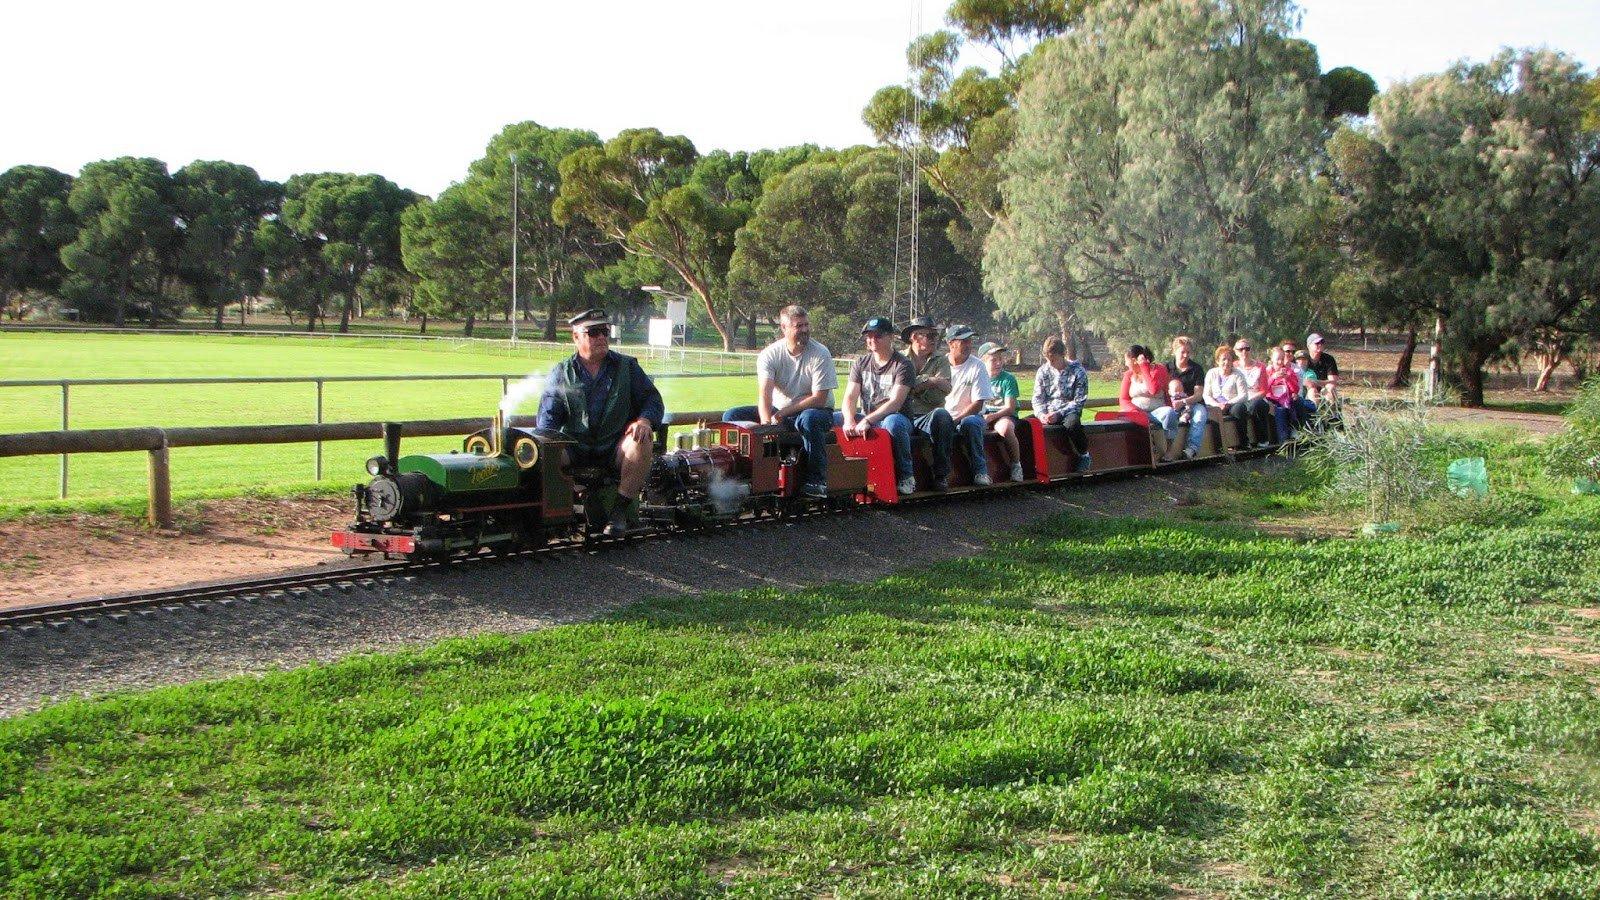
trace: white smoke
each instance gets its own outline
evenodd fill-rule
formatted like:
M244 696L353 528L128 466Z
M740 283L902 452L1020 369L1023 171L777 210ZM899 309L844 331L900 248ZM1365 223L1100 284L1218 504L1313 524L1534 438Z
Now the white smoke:
M509 386L499 405L499 411L508 420L514 415L518 408L531 399L537 399L542 395L546 376L542 373L532 373L515 383Z
M731 515L740 511L750 493L749 483L724 477L720 471L713 470L707 490L714 508L719 515Z

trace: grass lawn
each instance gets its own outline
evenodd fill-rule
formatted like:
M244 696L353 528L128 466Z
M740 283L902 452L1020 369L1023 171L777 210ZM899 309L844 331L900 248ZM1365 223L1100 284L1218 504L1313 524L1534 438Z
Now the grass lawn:
M104 378L510 373L543 372L563 354L550 349L512 351L495 345L377 339L288 338L241 335L221 336L0 333L0 380ZM309 384L77 387L70 396L72 428L298 423L315 421L315 387ZM343 490L363 475L362 464L376 449L364 441L324 445L324 484L314 483L313 446L183 448L172 451L173 490L178 497L229 494L262 487L280 491ZM501 392L499 381L327 384L324 395L325 422L492 416ZM81 454L70 460L70 507L145 495L145 454ZM0 515L57 508L59 457L0 458ZM751 375L705 378L660 378L659 385L670 411L720 410L755 399ZM60 388L0 388L0 434L60 428ZM451 438L430 438L406 444L416 450L445 450L460 446ZM681 370L679 363L647 362L652 373Z
M1314 485L1292 472L1202 498L1203 516L1161 519L1058 518L983 555L864 584L651 600L606 620L513 638L489 636L270 675L65 703L0 723L0 892L20 896L271 894L275 896L1029 896L1067 892L1117 895L1594 897L1600 887L1600 708L1595 661L1600 621L1573 614L1600 593L1600 503L1536 484L1469 514L1442 507L1393 538L1372 541L1275 537L1247 524L1312 508Z

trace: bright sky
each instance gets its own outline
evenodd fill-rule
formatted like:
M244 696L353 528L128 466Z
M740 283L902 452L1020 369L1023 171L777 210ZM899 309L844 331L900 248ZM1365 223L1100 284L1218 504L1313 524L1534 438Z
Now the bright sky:
M272 180L313 171L376 172L429 195L458 180L492 135L514 120L595 130L603 139L626 127L650 126L689 136L702 150L774 147L809 142L833 147L871 141L858 113L876 87L902 80L915 0L678 0L375 2L368 0L208 0L56 0L11 4L5 14L0 76L6 95L0 135L0 170L26 162L76 173L85 162L123 155L157 156L175 170L197 158L247 163ZM1323 66L1353 65L1372 74L1380 85L1438 70L1457 58L1483 59L1500 46L1548 45L1572 54L1592 70L1600 60L1600 2L1589 0L1303 0L1305 36L1319 47ZM923 0L923 31L941 27L945 1ZM970 62L995 66L994 53L973 51Z

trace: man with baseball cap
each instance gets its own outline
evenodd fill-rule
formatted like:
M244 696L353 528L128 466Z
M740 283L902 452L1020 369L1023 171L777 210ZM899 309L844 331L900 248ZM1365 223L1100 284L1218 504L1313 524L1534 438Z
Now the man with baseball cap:
M616 505L603 532L609 536L623 535L637 518L640 494L651 467L654 431L664 420L664 404L660 393L636 359L608 349L612 324L606 312L590 308L568 319L576 349L573 355L551 368L539 406L537 427L558 431L575 442L568 462L575 467L599 466L620 474Z
M986 424L982 413L985 402L994 398L989 376L985 363L970 352L974 332L966 325L950 325L945 334L951 386L944 402L944 409L950 416L970 464L974 485L986 486L992 483L984 443Z
M1333 355L1323 350L1324 338L1318 333L1313 333L1307 337L1308 361L1308 368L1315 378L1313 400L1320 394L1320 399L1330 405L1337 404L1336 389L1339 372L1338 365Z
M852 362L841 411L835 413L835 421L849 436L862 437L875 425L884 428L889 434L895 462L898 492L902 494L915 493L916 487L910 447L912 423L902 411L915 379L910 361L894 349L894 327L887 318L874 317L867 320L861 331L866 351Z

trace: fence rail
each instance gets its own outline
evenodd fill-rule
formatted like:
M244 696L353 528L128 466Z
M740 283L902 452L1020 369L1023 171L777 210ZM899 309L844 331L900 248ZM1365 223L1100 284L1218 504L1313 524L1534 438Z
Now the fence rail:
M306 384L315 386L315 425L324 424L324 393L326 384L375 382L446 381L500 381L502 396L508 391L511 382L523 380L525 375L502 373L458 374L353 375L341 376L237 376L154 378L40 379L0 380L0 388L60 387L60 431L71 431L71 390L75 387L108 386L237 385L272 384ZM69 491L70 467L68 453L62 452L60 460L58 499L66 499ZM320 482L323 474L323 448L321 439L306 439L314 443L314 476ZM724 377L723 373L697 372L693 373L662 373L652 377L658 379Z
M180 447L243 446L316 442L319 450L323 441L381 440L383 421L360 422L164 428L150 427L52 431L0 434L0 458L21 456L92 453L146 452L148 456L148 518L156 527L171 528L173 523L169 450ZM435 437L467 434L492 425L492 418L473 418L401 421L403 434L409 437ZM722 410L668 413L663 422L667 427L721 420ZM515 415L507 423L531 428L537 417ZM1116 399L1089 399L1086 409L1117 405ZM1030 408L1027 401L1019 401L1019 411Z

